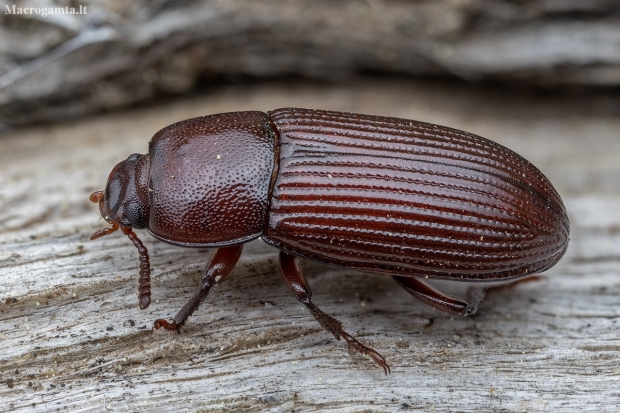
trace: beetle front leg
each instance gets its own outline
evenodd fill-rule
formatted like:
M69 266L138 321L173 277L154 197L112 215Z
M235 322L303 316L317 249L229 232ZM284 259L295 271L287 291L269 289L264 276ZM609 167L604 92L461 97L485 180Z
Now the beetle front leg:
M415 278L398 276L391 277L408 293L434 308L451 314L463 316L473 315L477 312L479 305L485 294L485 290L471 290L469 296L469 302L453 297Z
M350 346L363 354L370 356L383 369L386 375L390 372L390 368L383 356L374 350L362 344L343 330L342 323L320 310L311 300L312 293L309 285L305 277L301 271L299 258L283 251L280 252L280 264L281 272L287 285L297 299L309 309L311 313L324 329L333 334L336 339L344 338Z
M242 244L229 247L224 247L217 249L211 258L203 275L202 282L202 286L199 292L187 302L176 315L171 323L163 319L159 319L154 322L153 328L158 329L162 327L167 330L176 331L180 333L180 329L184 324L188 317L193 314L208 295L210 289L230 273L237 263L242 251Z

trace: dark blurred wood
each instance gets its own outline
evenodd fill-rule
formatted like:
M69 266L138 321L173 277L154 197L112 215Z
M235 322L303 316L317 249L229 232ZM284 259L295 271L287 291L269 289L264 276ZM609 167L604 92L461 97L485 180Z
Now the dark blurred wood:
M98 412L247 412L487 412L572 413L576 411L606 413L618 412L620 288L620 119L606 111L600 102L528 99L464 88L419 82L365 80L335 87L305 82L284 83L225 88L209 96L146 109L103 115L73 124L38 127L12 133L1 140L0 161L0 411L27 413L63 411ZM137 298L138 254L129 240L119 233L91 242L87 237L106 225L88 197L92 191L102 189L111 167L132 153L145 153L150 138L159 128L186 118L234 110L267 110L290 105L412 118L466 130L500 142L528 158L548 176L564 199L571 219L571 240L565 257L540 280L490 294L475 317L462 318L435 311L410 296L388 277L305 263L306 273L318 306L344 323L345 329L386 356L393 373L386 377L377 366L325 332L289 291L277 271L277 250L258 240L247 245L237 267L188 321L181 334L149 330L154 319L173 316L197 289L208 252L175 247L155 240L144 231L136 231L151 252L153 301L148 310L139 310ZM446 284L451 291L464 285Z
M620 83L620 60L618 50L620 35L620 7L615 0L578 1L540 0L444 0L410 1L380 0L300 0L296 1L208 0L133 2L122 0L97 1L83 0L88 8L85 16L39 17L0 14L2 45L0 49L0 126L20 125L44 121L57 121L140 102L165 93L184 93L192 89L198 80L222 76L273 77L291 75L340 80L360 71L456 77L472 82L487 80L557 88L573 86L617 87Z

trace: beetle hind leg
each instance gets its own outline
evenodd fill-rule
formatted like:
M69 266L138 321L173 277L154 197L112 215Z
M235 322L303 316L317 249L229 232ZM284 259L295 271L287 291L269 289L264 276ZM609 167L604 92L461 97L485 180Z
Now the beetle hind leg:
M385 374L390 373L390 368L383 356L371 348L364 345L343 330L341 322L325 313L316 306L311 300L312 293L310 287L301 270L300 265L299 258L283 251L280 252L280 266L282 274L288 287L299 301L306 306L311 313L324 329L333 334L336 339L340 340L341 337L353 348L363 354L367 355L384 370Z
M451 314L463 316L473 315L477 312L479 305L484 297L486 289L469 289L469 300L465 301L451 296L415 278L398 276L391 277L408 293L434 308Z

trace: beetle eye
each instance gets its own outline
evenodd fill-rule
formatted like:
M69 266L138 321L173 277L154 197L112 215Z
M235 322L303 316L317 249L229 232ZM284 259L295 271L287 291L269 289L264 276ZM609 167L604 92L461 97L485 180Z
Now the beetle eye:
M146 228L146 219L143 208L141 208L139 204L135 202L130 203L125 205L124 216L129 226L136 228Z

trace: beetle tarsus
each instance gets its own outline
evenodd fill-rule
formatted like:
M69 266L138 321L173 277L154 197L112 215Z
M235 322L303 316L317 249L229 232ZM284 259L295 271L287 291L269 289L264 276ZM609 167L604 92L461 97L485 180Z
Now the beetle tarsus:
M373 349L363 345L353 337L347 333L341 330L340 333L347 343L358 351L372 358L375 363L382 367L386 375L392 372L384 357Z
M177 331L180 335L180 328L181 328L183 324L177 324L177 322L173 320L174 321L168 322L167 320L163 319L156 319L153 325L153 329L156 329L163 328L166 330L173 331Z

